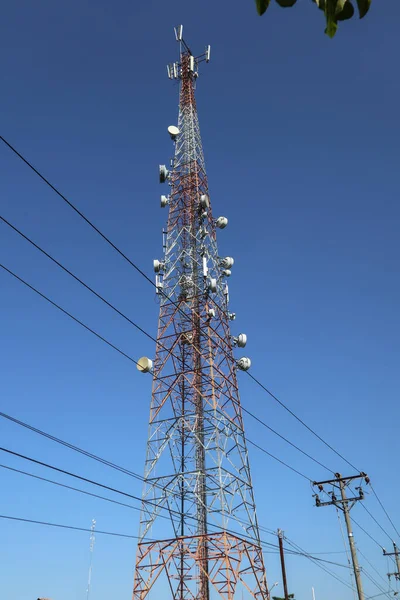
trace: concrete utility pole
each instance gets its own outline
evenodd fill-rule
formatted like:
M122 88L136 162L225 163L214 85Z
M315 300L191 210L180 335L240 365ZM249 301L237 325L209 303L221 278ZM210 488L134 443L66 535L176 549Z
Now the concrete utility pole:
M394 552L388 553L384 548L382 553L386 556L395 556L397 571L398 572L389 573L387 574L389 579L389 581L392 576L394 576L397 581L400 581L400 552L395 542L393 542L393 544Z
M370 480L366 474L362 472L358 475L349 477L343 477L337 472L335 478L336 479L319 482L314 482L313 485L317 486L320 492L324 491L324 485L333 485L333 490L327 493L331 496L331 501L327 502L321 502L318 494L315 495L317 507L323 506L334 505L341 510L344 514L347 530L352 561L358 596L359 600L365 600L361 577L361 571L359 565L350 516L350 511L357 501L364 499L364 494L361 485L357 488L359 495L347 499L346 488L352 481L359 479L364 480L368 484ZM335 494L335 488L340 491L341 498L339 500Z
M286 571L285 566L285 562L283 544L283 531L279 529L278 530L278 538L279 542L280 558L281 562L282 574L284 592L284 596L285 600L289 600L288 590L287 585Z

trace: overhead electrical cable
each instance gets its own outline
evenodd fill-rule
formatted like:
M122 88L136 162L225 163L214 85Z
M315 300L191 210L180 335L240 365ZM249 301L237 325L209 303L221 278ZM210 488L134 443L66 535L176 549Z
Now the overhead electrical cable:
M386 585L387 581L384 578L379 572L376 568L363 553L357 545L357 550L359 554L360 554L373 570Z
M1 468L20 474L22 474L31 478L52 484L56 486L80 493L85 495L99 499L115 504L129 508L140 512L142 508L128 504L109 498L102 496L71 486L46 478L15 468L2 464L0 464ZM159 517L163 518L164 514Z
M388 513L383 504L379 498L375 490L371 484L370 486L372 491L376 499L387 517L393 528L400 540L400 534L394 523L390 517Z
M132 261L76 207L54 186L20 153L2 136L0 136L1 140L37 175L60 197L92 228L139 273L152 285L155 286L154 282ZM254 376L250 372L248 374L252 380L258 385L276 401L300 423L327 447L354 469L358 471L353 464L320 436L280 400ZM86 325L74 317L55 303L17 276L4 266L0 265L5 270L55 306L56 307L118 352L133 362L137 362L130 357ZM334 472L300 449L285 438L282 438L292 445L298 450L331 472ZM150 335L132 321L131 323L149 337L154 340ZM394 528L398 532L382 504L377 497L378 500ZM242 406L243 410L264 424L264 423ZM390 537L387 533L371 514L369 514L383 531ZM21 233L4 219L2 220L12 227L19 233ZM80 282L89 289L81 280ZM54 259L46 253L49 258ZM127 318L124 314L120 316ZM283 463L287 467L294 469ZM308 478L301 474L302 477Z
M86 495L105 501L135 510L140 511L141 508L106 497L88 492L84 490L63 484L59 482L46 478L18 469L10 467L6 465L0 464L0 467L16 473L21 474L40 481L52 484L56 486L80 493ZM344 568L348 568L347 565L343 565L343 564L313 556L314 560ZM285 551L289 554L295 556L309 557L310 554L296 551L286 547ZM276 553L278 553L279 546L261 539L261 546L276 548ZM165 515L159 515L161 518L168 519ZM228 532L236 534L238 533L227 529ZM217 527L212 524L208 524L215 527Z
M2 264L0 264L0 267L26 286L63 313L112 348L131 362L138 365L138 362L105 338L48 297ZM278 432L272 428L253 413L241 405L240 404L241 409L277 436L314 462L318 464L331 472L330 470L317 460ZM279 459L277 460L292 470L301 473L296 469L290 467L285 463ZM302 477L310 481L312 479L302 474ZM153 375L154 380L158 378ZM272 454L268 453L272 458Z
M80 284L133 326L142 333L154 342L160 344L158 345L167 350L163 344L158 341L140 326L112 304L61 263L6 219L0 215L0 220L12 229L24 239ZM256 420L273 433L314 462L333 474L335 472L309 454L265 423L265 422L250 411L241 405L242 410ZM173 356L178 357L172 353Z
M389 539L391 542L393 538L392 537L377 520L372 514L369 510L364 504L365 503L361 503L362 508L363 508L372 519L375 523L381 530Z
M90 532L93 530L86 528L68 525L59 524L48 522L5 515L0 515L0 519L4 519L39 525L52 527L72 530L84 532ZM96 529L96 535L101 534L118 537L134 539L139 539L139 536L114 532L104 531ZM144 538L148 541L152 541L151 538Z
M37 169L9 142L1 135L0 140L21 160L73 210L125 260L141 275L154 287L158 286L149 278L143 270L139 267L124 253L87 217L63 194ZM358 471L346 458L328 443L280 400L254 376L247 372L251 379L275 400L311 433L327 447L354 469ZM171 300L162 290L162 294L168 299Z
M0 265L3 269L40 296L95 336L129 360L137 365L138 362L91 328L53 301L3 265ZM245 412L287 443L306 456L326 469L332 472L329 468L294 444L289 440L277 432L249 410L242 406L241 408ZM275 456L274 455L251 440L246 441L280 463L281 464L310 482L311 479L296 469ZM366 507L362 505L375 522L387 536L391 539L391 537L388 533L379 523ZM141 327L132 322L138 329L150 337ZM120 314L129 320L130 319L115 309ZM111 306L106 300L102 299L103 300ZM96 294L91 288L88 288ZM87 286L82 282L85 287Z
M384 549L382 545L362 526L355 520L353 516L352 517L352 523L353 523L370 538L382 551Z
M286 542L293 547L299 551L304 552L304 556L307 558L317 566L327 573L346 587L352 590L352 587L348 583L335 573L330 570L322 564L309 555L299 546L291 540L285 537ZM347 564L346 567L347 569Z
M276 396L267 388L254 376L247 370L247 375L258 385L276 401L283 408L317 438L327 447L343 460L351 467L356 471L361 472L357 468L340 453L320 436L311 428L299 417Z
M175 510L159 504L155 502L129 493L77 474L44 462L22 454L0 446L0 451L5 453L60 473L90 484L141 502L144 504L154 506L160 510L166 511L171 515L181 516L181 513ZM249 537L241 531L237 531L226 529L227 532L244 537ZM196 517L186 514L184 518L196 521ZM273 544L263 541L265 545L278 548L277 544ZM212 523L208 523L207 526L219 529L217 526ZM230 518L235 521L236 520L234 515L230 515ZM250 523L246 523L247 525L251 525Z

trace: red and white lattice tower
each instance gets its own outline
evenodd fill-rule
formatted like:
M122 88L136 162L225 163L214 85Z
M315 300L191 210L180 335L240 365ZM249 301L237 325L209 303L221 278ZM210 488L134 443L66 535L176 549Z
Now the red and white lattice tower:
M169 78L180 80L179 125L168 129L176 149L169 169L160 165L160 182L170 185L170 194L161 197L161 205L169 209L163 259L154 261L160 308L156 353L153 368L153 383L140 530L134 580L133 600L154 599L205 600L242 598L269 599L258 526L236 373L238 368L246 371L250 364L249 358L234 359L233 348L246 345L246 335L232 337L229 326L235 315L229 312L228 279L234 259L218 255L216 229L225 227L228 219L221 217L215 220L212 215L194 92L199 62L209 61L210 47L202 56L194 57L182 36L182 26L174 30L180 45L180 61L168 66ZM140 361L142 371L150 371L151 361L144 359Z

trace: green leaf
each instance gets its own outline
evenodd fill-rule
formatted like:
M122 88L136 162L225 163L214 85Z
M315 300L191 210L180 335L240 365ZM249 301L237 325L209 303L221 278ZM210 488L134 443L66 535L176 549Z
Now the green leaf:
M331 19L327 22L327 26L325 30L325 33L331 38L333 38L336 33L338 27L336 21Z
M295 4L297 0L276 0L279 6L284 7L291 7Z
M344 8L347 2L347 0L336 0L335 13L335 14L339 14Z
M354 8L350 1L348 0L347 1L344 6L342 11L337 14L336 17L337 21L342 21L347 20L353 17L354 13Z
M261 16L262 15L265 13L270 3L270 0L255 0L258 14Z
M324 10L326 18L327 28L326 26L325 32L329 37L333 38L337 30L337 25L336 10L338 2L340 2L343 0L326 0L325 5L325 10Z
M370 7L371 3L372 0L357 0L357 2L360 18L363 18L367 13Z

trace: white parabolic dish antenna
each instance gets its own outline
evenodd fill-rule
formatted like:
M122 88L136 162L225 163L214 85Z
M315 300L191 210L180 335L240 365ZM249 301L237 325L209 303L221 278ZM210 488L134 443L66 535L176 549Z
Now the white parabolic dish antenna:
M145 373L147 373L151 371L153 366L153 361L150 359L146 357L140 357L137 363L137 368L140 372Z
M179 135L180 131L177 126L172 125L168 127L168 132L173 140Z

